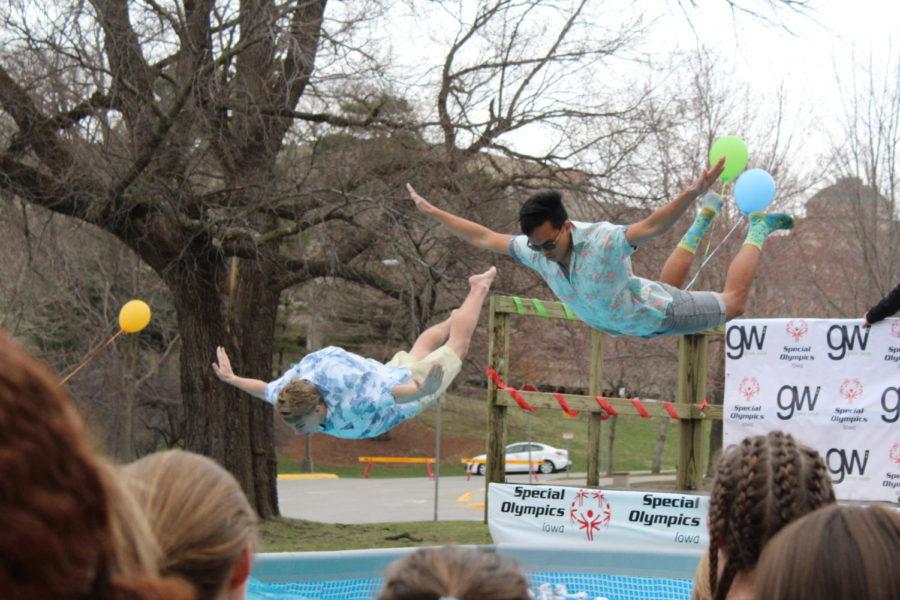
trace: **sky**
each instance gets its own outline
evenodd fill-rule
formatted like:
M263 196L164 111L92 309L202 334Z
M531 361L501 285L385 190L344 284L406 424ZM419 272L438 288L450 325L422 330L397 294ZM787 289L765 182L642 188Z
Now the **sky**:
M640 13L654 24L634 49L660 59L673 49L689 50L701 46L714 49L726 65L733 65L733 75L756 90L761 98L772 98L782 86L786 97L787 128L794 131L798 154L806 161L817 161L841 137L840 120L844 110L837 92L838 79L845 88L869 60L881 73L890 64L896 65L900 48L900 3L895 0L810 0L808 9L801 14L782 8L774 16L763 0L735 0L741 5L777 20L777 24L730 10L727 0L696 0L696 6L689 6L690 0L683 0L684 13L676 0L594 0L593 7L618 17ZM441 41L453 38L454 30L452 20L442 21L439 12L434 12L425 33L416 30L401 11L395 15L401 31L411 28L414 34L392 38L393 51L411 72L423 64L440 64L446 46ZM523 152L539 152L540 135L524 132L513 139L512 145Z

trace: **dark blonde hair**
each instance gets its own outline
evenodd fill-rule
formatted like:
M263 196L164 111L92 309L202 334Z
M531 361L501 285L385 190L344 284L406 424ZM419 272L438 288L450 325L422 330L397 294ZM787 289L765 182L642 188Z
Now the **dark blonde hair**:
M864 598L900 599L900 568L896 563L900 553L900 513L880 506L856 507L834 505L822 508L793 522L776 535L766 546L759 561L755 597L760 600L852 600Z
M691 600L712 600L712 595L710 588L709 565L709 554L705 553L701 557L695 572L691 597Z
M404 558L394 562L387 570L384 586L378 600L438 600L442 597L452 597L458 600L529 600L530 596L527 580L513 564L492 553L452 546L437 548L423 548Z
M123 477L144 509L162 551L161 570L164 574L182 576L196 586L201 600L216 597L225 587L234 566L247 544L255 544L257 517L234 477L214 461L204 456L181 450L171 450L147 456L124 467Z
M0 474L0 513L4 522L0 530L0 597L22 599L73 599L112 600L163 598L176 600L194 598L191 588L182 581L158 578L156 568L157 551L153 545L142 540L141 513L136 511L131 497L123 493L115 474L92 450L83 426L59 381L49 369L0 332Z
M765 435L749 437L724 452L717 466L710 502L709 518L710 542L708 551L710 588L716 600L725 600L736 575L753 569L766 542L788 523L835 500L832 484L821 456L813 449L796 442L793 437L780 431L773 431ZM720 579L718 574L718 550L723 551L727 561Z
M313 412L318 404L324 402L321 394L316 386L305 380L293 380L286 384L279 393L277 399L277 408L281 410L286 408L290 410L293 417L301 417L309 414Z

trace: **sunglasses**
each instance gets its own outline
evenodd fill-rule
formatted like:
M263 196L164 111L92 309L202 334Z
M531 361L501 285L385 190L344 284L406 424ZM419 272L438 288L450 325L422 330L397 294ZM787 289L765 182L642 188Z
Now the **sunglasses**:
M557 247L557 243L562 233L565 229L565 227L562 227L554 240L545 242L541 244L534 244L529 241L527 244L528 248L535 252L548 251L552 251Z

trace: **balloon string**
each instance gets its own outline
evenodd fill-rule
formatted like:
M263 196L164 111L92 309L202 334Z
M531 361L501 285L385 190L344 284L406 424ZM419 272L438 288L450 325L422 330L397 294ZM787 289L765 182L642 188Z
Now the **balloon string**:
M90 362L103 350L107 347L125 331L121 329L119 331L100 346L93 351L71 372L61 380L61 384L64 384L76 374Z
M701 264L694 276L684 289L689 290L693 285L699 276L700 273L704 267L713 257L719 249L727 240L744 219L744 214L739 218L731 229L717 246Z
M706 263L706 260L709 255L712 242L713 233L715 232L718 222L718 218L712 222L712 228L710 229L707 243L705 247L703 257L704 259L701 266ZM727 195L728 181L721 181L720 194L721 199L726 199ZM727 239L727 237L723 239ZM692 279L691 283L693 283Z

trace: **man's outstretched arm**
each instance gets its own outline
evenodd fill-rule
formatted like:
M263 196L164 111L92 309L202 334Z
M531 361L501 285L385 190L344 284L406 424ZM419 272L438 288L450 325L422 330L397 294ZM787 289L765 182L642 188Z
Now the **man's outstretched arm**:
M878 322L892 315L900 310L900 283L877 304L869 309L865 316L866 325L870 325Z
M721 158L716 165L705 171L697 181L668 203L656 210L643 220L629 226L626 232L626 239L632 246L638 246L649 240L662 234L670 228L696 199L704 194L720 175L724 169L725 158Z
M440 222L455 235L470 244L486 250L509 255L509 243L513 236L495 232L481 225L457 216L435 207L415 191L411 185L407 184L407 190L419 210Z
M217 355L218 363L212 363L213 371L220 380L234 386L255 397L265 400L267 395L265 393L267 382L256 379L252 379L239 377L234 374L228 357L223 347L219 346L217 349Z

